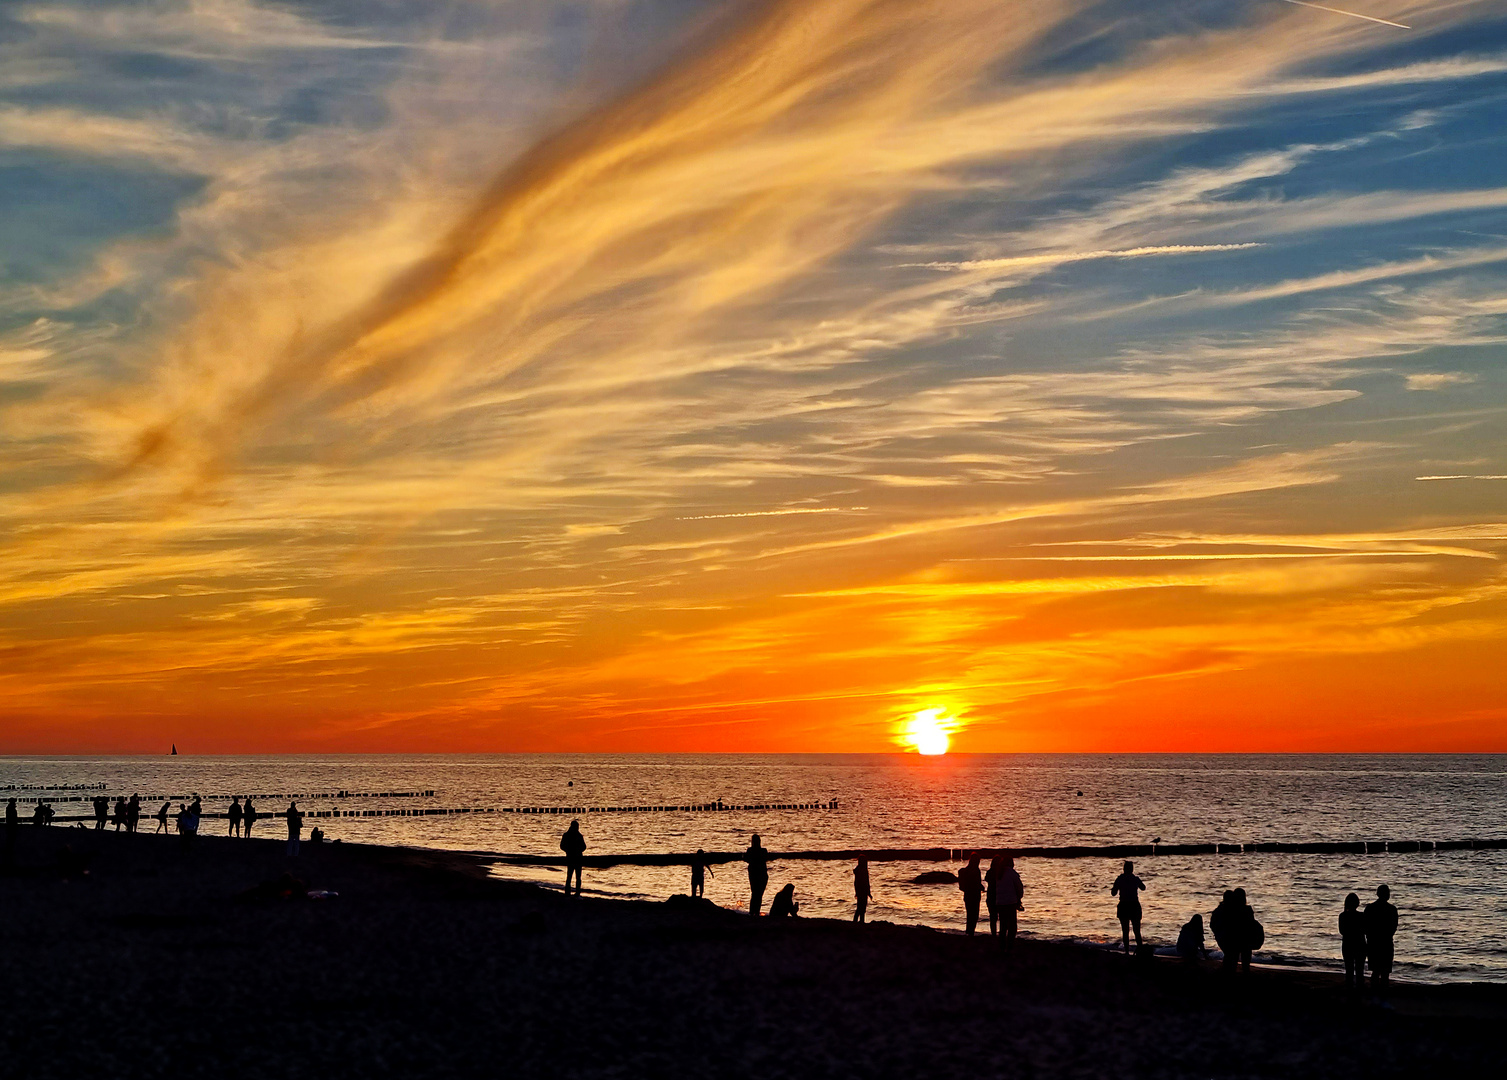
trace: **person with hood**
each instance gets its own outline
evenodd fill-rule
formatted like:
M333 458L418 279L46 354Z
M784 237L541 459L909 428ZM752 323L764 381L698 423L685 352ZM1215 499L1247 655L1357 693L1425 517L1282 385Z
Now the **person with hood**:
M573 819L561 839L560 847L566 856L566 872L565 891L567 895L571 895L571 884L574 877L575 895L579 896L582 888L582 860L586 844L582 835L578 819Z
M776 895L771 905L768 918L793 918L798 916L799 904L794 901L794 883L787 883Z
M996 907L1000 925L1000 947L1007 951L1012 950L1016 939L1018 923L1016 914L1023 910L1023 900L1024 886L1021 878L1015 867L1013 857L1006 855L995 883Z
M243 835L246 839L252 836L252 828L255 822L260 816L253 803L252 798L248 795L245 801L243 811Z

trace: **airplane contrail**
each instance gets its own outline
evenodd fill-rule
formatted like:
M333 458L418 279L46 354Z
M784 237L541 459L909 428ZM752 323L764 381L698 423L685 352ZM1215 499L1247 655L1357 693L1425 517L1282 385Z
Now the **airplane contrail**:
M1283 0L1286 2L1300 6L1348 16L1389 26L1405 29L1413 29L1408 25L1358 13L1326 6L1301 0Z

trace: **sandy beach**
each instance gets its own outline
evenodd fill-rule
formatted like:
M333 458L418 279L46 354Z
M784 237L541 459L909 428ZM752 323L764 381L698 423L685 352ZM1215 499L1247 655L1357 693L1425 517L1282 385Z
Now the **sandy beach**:
M960 1075L1170 1077L1485 1075L1500 1054L1492 1035L1507 1014L1507 985L1393 985L1388 1007L1354 1003L1334 974L1264 969L1231 980L1212 965L1131 961L1090 948L1027 939L1005 957L988 940L911 927L804 919L776 923L689 901L649 903L563 895L534 886L495 880L475 861L441 853L344 844L312 848L290 861L281 840L201 837L188 850L174 837L22 826L0 885L0 1036L8 1073L33 1077L679 1076L820 1077ZM338 892L337 899L281 899L247 892L290 871L310 888Z

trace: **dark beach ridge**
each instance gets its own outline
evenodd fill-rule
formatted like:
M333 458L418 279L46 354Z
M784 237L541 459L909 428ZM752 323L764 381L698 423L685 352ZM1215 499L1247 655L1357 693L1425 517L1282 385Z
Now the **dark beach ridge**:
M984 1075L1162 1077L1485 1075L1501 1055L1494 1036L1507 1014L1507 985L1393 985L1386 1007L1354 1001L1337 974L1260 969L1232 978L1206 963L1133 959L1070 944L1024 940L1006 957L987 939L884 924L861 927L825 918L770 921L684 899L658 903L566 896L531 884L494 880L475 858L434 851L348 844L309 846L290 860L281 841L200 836L187 850L176 837L23 826L0 883L0 1039L7 1074L32 1077L663 1076L771 1077ZM307 889L337 892L339 897L308 900L281 875L292 872Z

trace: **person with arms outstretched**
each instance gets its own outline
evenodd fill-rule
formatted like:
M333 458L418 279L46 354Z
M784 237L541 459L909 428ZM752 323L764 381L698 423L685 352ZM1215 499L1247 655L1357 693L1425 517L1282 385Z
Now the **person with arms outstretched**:
M1129 940L1132 926L1138 951L1142 944L1141 922L1142 912L1138 893L1147 887L1134 872L1134 863L1128 860L1123 863L1123 872L1112 885L1111 896L1118 895L1117 916L1122 928L1122 943L1125 954L1130 955Z
M579 896L582 889L582 880L583 856L586 844L580 829L579 820L574 818L560 840L560 847L566 856L566 872L565 889L566 895L571 895L572 877L575 883L575 895Z
M750 914L757 917L761 913L763 895L768 883L768 872L769 852L762 847L759 834L753 834L748 848L745 853L750 890L750 901L749 910Z

